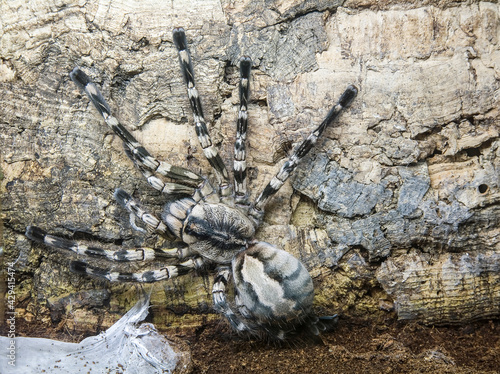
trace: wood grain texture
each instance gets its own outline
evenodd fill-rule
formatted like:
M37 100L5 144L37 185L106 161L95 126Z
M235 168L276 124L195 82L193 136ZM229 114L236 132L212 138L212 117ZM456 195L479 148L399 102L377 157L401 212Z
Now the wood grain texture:
M17 260L19 317L42 324L60 323L74 330L91 331L109 326L136 302L136 290L128 284L115 286L69 273L67 255L29 242L22 234L30 223L58 235L98 242L100 246L115 248L155 243L155 238L139 236L132 231L126 214L111 197L117 186L140 198L151 211L160 212L165 198L152 191L124 153L120 143L69 79L68 73L78 65L100 86L115 114L156 157L207 174L209 168L197 140L170 30L176 25L186 28L197 81L211 135L226 164L230 166L236 125L238 88L236 61L244 53L253 59L248 138L249 188L253 199L270 179L292 146L302 141L321 120L349 83L359 87L359 96L304 161L270 204L259 237L300 257L316 281L316 305L319 311L375 319L393 311L399 319L415 318L429 324L460 323L499 315L500 189L499 110L500 88L499 5L491 2L331 1L212 1L59 1L31 3L12 1L0 4L0 114L5 261ZM210 279L187 277L153 286L154 322L162 326L198 326L211 317Z

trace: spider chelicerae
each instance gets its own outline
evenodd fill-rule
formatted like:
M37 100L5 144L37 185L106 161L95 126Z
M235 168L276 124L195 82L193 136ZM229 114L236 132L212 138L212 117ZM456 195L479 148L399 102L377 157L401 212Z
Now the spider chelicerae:
M171 248L141 248L110 250L89 246L49 234L36 226L29 226L25 234L28 238L48 246L72 251L78 254L115 261L160 261L165 264L159 269L132 273L118 272L92 266L82 261L71 261L71 269L76 272L104 278L110 281L148 283L170 279L196 270L201 274L215 269L215 277L212 291L214 308L227 319L234 330L242 334L281 340L305 327L316 334L335 322L335 317L316 317L312 310L314 291L312 279L304 265L295 257L271 244L253 239L255 233L261 223L266 203L281 187L305 155L309 152L325 129L356 96L357 90L353 85L348 87L320 125L298 146L253 203L248 200L245 139L246 141L251 60L248 56L240 58L239 110L234 148L233 187L226 167L211 140L203 114L200 98L195 85L193 69L184 30L175 27L173 35L193 114L196 133L203 151L217 178L218 188L214 187L207 178L184 168L155 159L111 113L110 108L97 87L84 72L77 67L69 74L71 78L88 96L105 121L124 143L126 152L153 188L172 198L164 206L160 218L149 212L134 198L118 187L114 195L118 203L129 212L131 225L136 231L147 231L136 224L137 218L152 232L177 241L182 245ZM234 289L234 302L227 301L226 288L232 282Z

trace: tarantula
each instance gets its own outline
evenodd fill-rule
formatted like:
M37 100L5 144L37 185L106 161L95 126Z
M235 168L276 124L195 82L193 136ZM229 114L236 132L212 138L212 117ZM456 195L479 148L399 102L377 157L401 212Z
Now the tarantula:
M266 242L256 241L253 237L262 220L266 203L278 191L301 160L311 149L325 129L353 100L358 92L355 86L349 86L321 123L294 151L253 203L248 202L245 143L247 128L251 58L245 57L240 58L239 110L234 148L234 192L231 185L228 171L211 140L203 114L200 98L195 85L193 68L183 28L174 28L173 35L193 114L196 133L204 153L215 173L219 189L214 188L207 178L182 167L172 165L154 158L111 113L110 108L97 87L84 72L77 67L69 75L78 87L84 91L105 121L124 143L126 152L153 188L171 197L164 207L160 219L148 211L135 199L119 187L113 194L118 203L129 212L132 228L141 231L146 231L135 223L138 218L151 231L182 243L173 249L151 248L122 249L115 251L89 246L48 234L38 227L28 226L26 233L27 238L49 246L72 251L78 254L115 261L155 261L177 258L177 264L167 264L159 269L132 273L116 272L92 266L83 261L71 261L73 271L120 282L153 282L170 279L197 270L205 273L210 267L216 270L212 293L214 308L228 320L233 329L239 333L282 340L301 327L308 327L315 335L336 317L316 317L312 310L314 291L312 279L304 265L294 256ZM226 297L226 286L233 282L235 301L231 304Z

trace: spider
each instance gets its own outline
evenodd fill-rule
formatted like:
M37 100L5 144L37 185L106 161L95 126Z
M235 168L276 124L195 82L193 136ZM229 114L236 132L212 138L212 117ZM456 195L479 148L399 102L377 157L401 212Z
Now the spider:
M84 261L71 261L70 268L75 272L104 278L112 282L136 282L147 283L171 279L192 272L207 273L210 269L216 272L212 292L214 309L225 317L238 334L283 340L305 327L316 335L337 320L335 316L318 318L312 311L314 292L312 279L306 268L297 258L271 244L253 239L262 220L266 203L281 187L305 155L309 152L328 125L337 118L342 109L348 107L357 94L357 87L348 87L320 125L298 146L252 204L248 199L245 140L247 131L250 71L252 63L250 58L245 56L240 59L239 103L233 166L234 189L231 183L228 171L211 140L203 114L200 98L195 84L193 68L184 30L176 27L173 31L173 40L177 50L190 104L193 114L196 133L205 156L213 169L218 183L218 189L205 177L189 170L154 158L111 113L110 108L97 87L84 72L77 67L69 74L73 82L84 91L107 124L124 143L126 153L153 188L172 198L164 206L160 218L146 210L139 201L120 188L115 191L114 196L118 203L129 212L131 225L135 230L146 231L136 223L137 218L151 231L181 244L174 248L142 248L110 250L89 246L49 234L35 226L27 226L26 235L31 240L79 254L114 261L161 261L164 266L155 270L125 273L92 266ZM234 302L227 301L226 288L232 282L234 290Z

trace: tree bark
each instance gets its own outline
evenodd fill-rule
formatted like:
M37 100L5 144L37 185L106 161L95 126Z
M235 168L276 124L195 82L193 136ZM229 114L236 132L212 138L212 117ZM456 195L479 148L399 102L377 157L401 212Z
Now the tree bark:
M317 311L377 320L389 313L400 319L415 319L430 324L461 323L500 315L500 181L499 112L500 90L499 5L491 2L335 1L127 1L59 1L27 3L13 1L1 5L0 72L0 112L5 262L16 261L17 317L42 324L63 323L67 328L88 332L108 327L136 302L136 290L129 285L116 285L72 274L67 267L72 255L31 243L23 234L28 225L37 225L52 233L112 248L154 245L158 237L138 235L130 226L127 215L111 197L118 186L137 196L149 208L159 214L166 199L151 189L124 153L122 145L67 76L78 65L99 85L116 115L151 153L163 160L209 175L209 168L196 137L171 32L173 26L183 26L187 31L197 82L211 134L227 166L231 165L238 103L238 57L248 54L253 61L248 142L249 186L254 199L290 151L317 126L349 83L359 87L359 96L300 165L296 173L271 202L257 237L283 248L302 260L315 279ZM210 278L187 276L152 286L153 322L160 326L197 326L212 316Z

